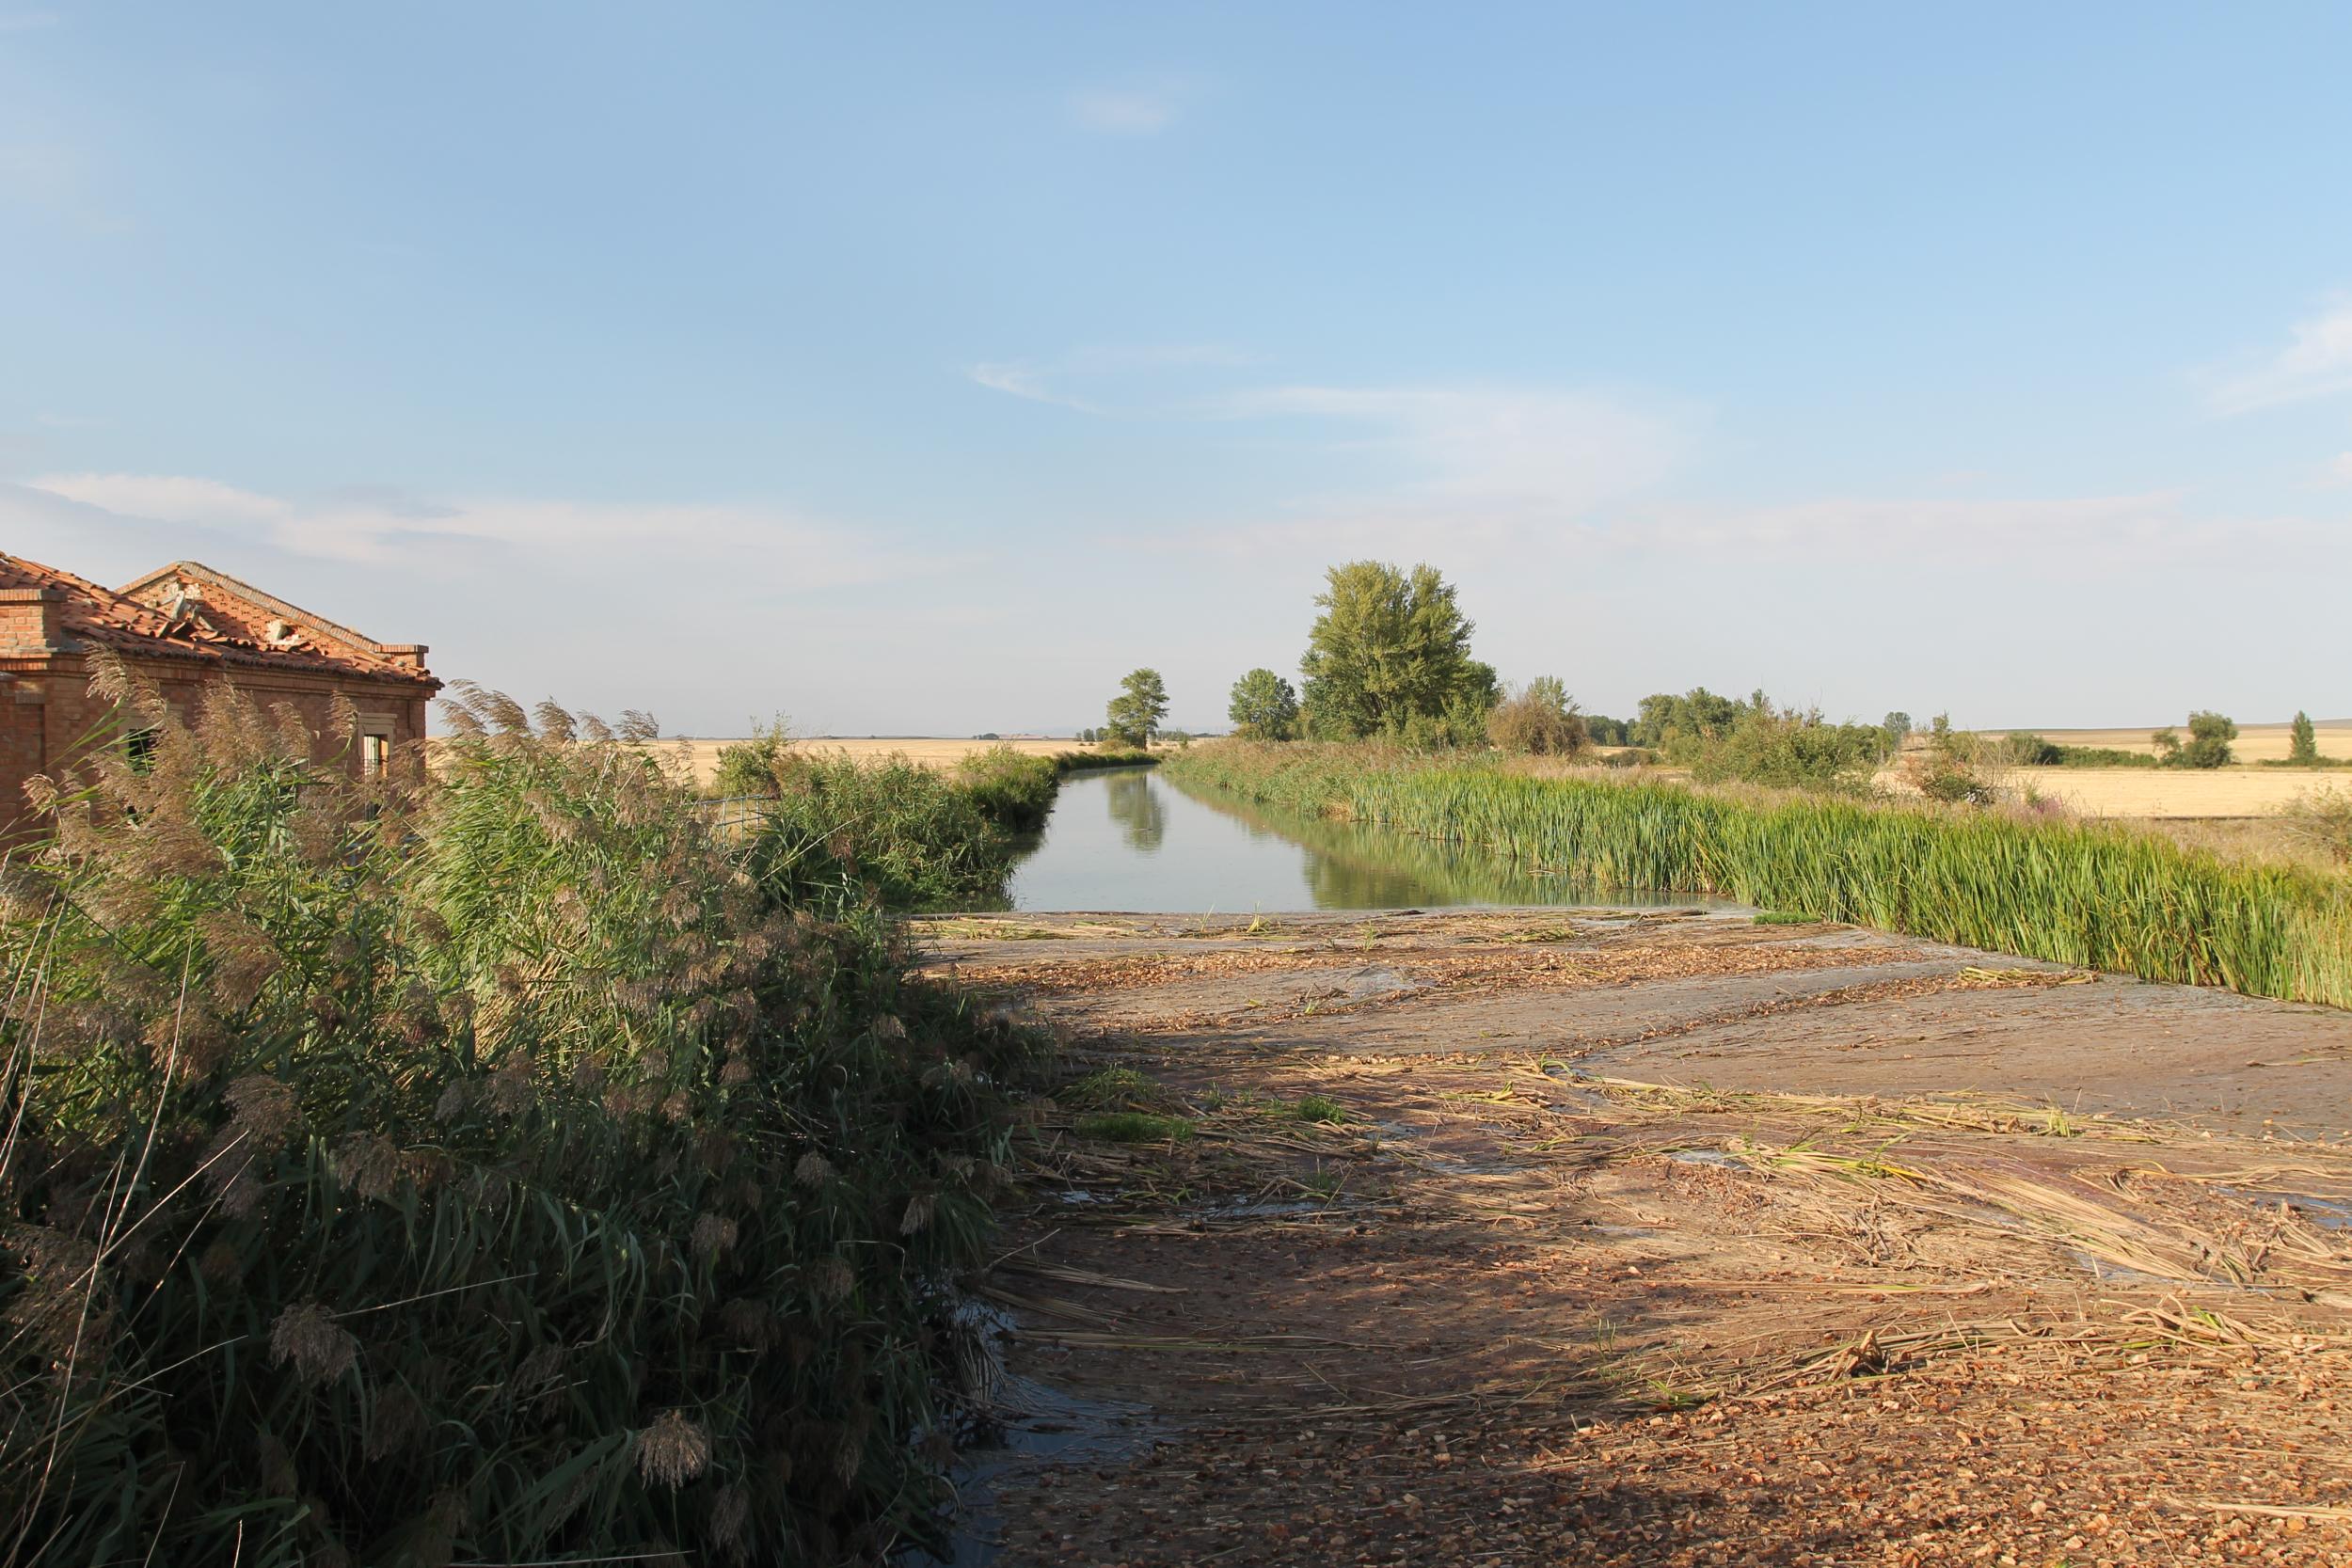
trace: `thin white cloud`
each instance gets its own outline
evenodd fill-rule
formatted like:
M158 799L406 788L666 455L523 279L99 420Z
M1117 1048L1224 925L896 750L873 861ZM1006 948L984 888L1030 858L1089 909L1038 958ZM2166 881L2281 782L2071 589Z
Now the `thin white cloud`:
M1663 479L1685 445L1685 415L1644 408L1633 401L1605 392L1500 386L1394 385L1375 387L1285 387L1240 392L1221 400L1212 411L1230 419L1316 419L1332 430L1334 447L1381 466L1377 493L1409 502L1477 502L1553 516L1575 515Z
M1014 726L951 720L950 705L990 711L988 680L952 633L933 629L930 613L976 602L1010 603L990 555L762 507L502 499L435 502L377 486L295 497L177 475L53 475L37 485L0 480L0 549L118 585L173 560L198 559L379 637L429 642L436 672L599 709L649 708L673 729L740 735L749 716L789 711L814 725L914 732Z
M1686 447L1697 414L1602 391L1507 386L1404 384L1369 387L1294 386L1234 392L1195 410L1203 417L1264 423L1320 451L1327 477L1322 487L1239 523L1220 523L1171 542L1183 549L1252 561L1262 570L1311 572L1330 560L1365 556L1436 562L1465 573L1560 558L1588 548L1602 510L1635 499L1669 476Z
M2083 497L2038 498L1834 498L1770 506L1719 509L1660 509L1614 519L1594 537L1608 547L1629 552L1661 552L1717 562L1991 568L2044 575L2061 564L2074 572L2242 561L2258 556L2315 559L2337 548L2336 531L2301 517L2217 515L2198 510L2181 491Z
M2352 484L2352 450L2337 454L2328 465L2325 471L2325 483L2342 485Z
M2208 402L2217 413L2231 415L2352 391L2352 301L2346 301L2293 325L2288 345L2253 368L2216 375L2209 380Z
M1059 362L1072 371L1086 373L1108 373L1198 367L1235 367L1256 363L1261 356L1228 343L1120 343L1089 345L1073 351Z
M957 560L877 538L867 530L812 519L785 508L683 502L587 502L558 499L488 498L436 502L373 486L296 498L249 490L203 477L111 473L64 473L33 478L22 492L80 504L108 517L146 525L181 525L302 558L374 566L428 566L442 573L480 566L510 571L521 565L624 581L651 563L686 572L723 571L726 582L765 581L778 594L803 594L953 569Z
M1229 368L1251 363L1256 356L1230 345L1207 343L1089 345L1052 359L985 362L966 367L965 375L976 384L1011 396L1091 413L1107 413L1109 384L1121 378L1207 368ZM1089 388L1095 395L1071 389L1073 382Z
M1018 362L975 364L967 369L967 377L979 386L1023 399L1089 412L1099 412L1098 408L1089 402L1054 390L1048 384L1049 372L1038 366Z
M1070 113L1079 125L1097 132L1129 136L1156 135L1174 122L1190 95L1184 83L1165 82L1151 86L1120 88L1099 87L1078 90L1069 100Z

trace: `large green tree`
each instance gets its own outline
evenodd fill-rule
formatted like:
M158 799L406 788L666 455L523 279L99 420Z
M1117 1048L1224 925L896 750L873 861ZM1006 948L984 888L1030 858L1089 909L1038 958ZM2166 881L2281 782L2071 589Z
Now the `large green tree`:
M2238 736L2237 725L2228 717L2215 712L2200 710L2189 715L2188 727L2191 738L2184 745L2176 731L2167 728L2152 735L2162 766L2212 768L2227 766L2233 760L2231 743Z
M1721 739L1742 716L1763 706L1762 693L1756 693L1746 703L1716 694L1701 686L1684 694L1654 693L1642 699L1629 735L1632 744L1660 750L1680 741Z
M1260 739L1283 740L1295 736L1300 711L1296 693L1290 682L1267 669L1259 668L1248 672L1232 687L1229 716L1238 734Z
M1319 736L1353 739L1376 735L1409 740L1459 743L1484 738L1485 718L1498 697L1494 670L1469 657L1472 623L1461 613L1454 588L1425 563L1406 572L1385 562L1360 561L1331 567L1316 602L1320 610L1302 665L1308 722Z
M1163 679L1156 670L1140 667L1122 679L1120 693L1107 704L1105 732L1110 738L1134 747L1147 746L1165 717L1168 706Z

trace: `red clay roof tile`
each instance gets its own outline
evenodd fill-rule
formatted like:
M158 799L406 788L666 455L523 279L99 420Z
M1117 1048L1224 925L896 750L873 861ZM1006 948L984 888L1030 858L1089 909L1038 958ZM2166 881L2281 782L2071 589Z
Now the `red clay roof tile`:
M56 589L63 594L60 621L65 637L140 656L187 659L216 666L358 674L379 680L409 682L432 689L440 684L427 673L394 661L371 641L331 623L316 623L327 638L306 637L294 645L274 644L244 608L228 599L204 602L202 624L188 616L173 622L164 610L56 568L0 552L0 588ZM245 587L235 579L222 578L221 587Z

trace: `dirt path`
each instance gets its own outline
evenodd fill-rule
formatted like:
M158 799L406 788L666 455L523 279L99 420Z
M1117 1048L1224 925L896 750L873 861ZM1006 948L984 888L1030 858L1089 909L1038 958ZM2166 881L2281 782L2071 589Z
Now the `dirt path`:
M1164 918L999 919L935 924L932 966L1065 1029L1075 1081L1035 1112L1038 1178L987 1292L1006 1312L1004 1405L1019 1451L981 1458L993 1497L962 1560L1006 1563L2334 1563L2352 1558L2352 1016L2102 978L1843 928L1545 914L1263 920L1246 929Z

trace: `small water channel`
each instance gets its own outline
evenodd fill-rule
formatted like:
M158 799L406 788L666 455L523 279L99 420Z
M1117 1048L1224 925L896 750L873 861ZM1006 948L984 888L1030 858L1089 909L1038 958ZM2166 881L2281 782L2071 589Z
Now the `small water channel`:
M1597 891L1561 877L1534 875L1490 857L1377 829L1270 810L1219 793L1188 791L1150 768L1077 774L1066 780L1038 844L1017 866L1007 892L1009 908L1034 911L1234 912L1541 905L1624 908L1697 907L1706 900L1636 891Z

